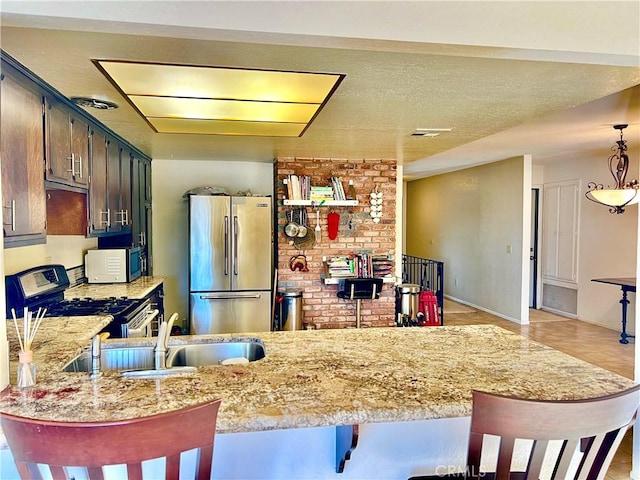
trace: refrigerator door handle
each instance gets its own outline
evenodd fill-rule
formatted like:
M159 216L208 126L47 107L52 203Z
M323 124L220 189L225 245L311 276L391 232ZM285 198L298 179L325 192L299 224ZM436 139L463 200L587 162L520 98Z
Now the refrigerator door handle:
M259 299L263 296L260 294L246 294L226 295L222 294L218 295L214 294L208 295L201 295L198 297L202 300L222 300L245 299Z
M238 220L238 216L234 216L233 237L234 242L233 249L233 271L234 275L238 276L238 227L239 229Z
M224 215L224 275L229 275L229 217Z

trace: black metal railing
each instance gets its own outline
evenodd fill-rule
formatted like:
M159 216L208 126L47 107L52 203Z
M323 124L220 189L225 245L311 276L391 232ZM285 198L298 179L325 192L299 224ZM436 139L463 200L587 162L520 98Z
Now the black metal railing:
M403 283L415 284L420 286L421 291L430 290L437 296L440 319L440 324L444 325L444 262L418 257L403 254L402 259L402 279Z

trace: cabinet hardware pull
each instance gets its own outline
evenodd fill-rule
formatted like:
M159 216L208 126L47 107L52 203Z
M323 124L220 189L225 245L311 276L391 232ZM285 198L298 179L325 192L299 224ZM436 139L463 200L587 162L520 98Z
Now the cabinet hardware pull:
M66 170L67 172L71 172L73 178L74 177L76 176L75 166L76 160L75 162L75 157L74 153L70 153L72 154L66 159L70 160L71 164L71 168L70 170Z
M116 223L121 225L124 226L129 224L128 217L128 210L121 210L116 212L116 214L121 219L117 220L116 218Z
M109 227L110 225L110 209L105 210L107 211L100 210L100 225L103 225ZM106 221L104 218L106 214Z
M15 231L16 229L16 201L14 198L12 201L11 199L11 204L2 208L7 209L11 209L11 221L9 222L3 222L4 225L11 225L11 231Z

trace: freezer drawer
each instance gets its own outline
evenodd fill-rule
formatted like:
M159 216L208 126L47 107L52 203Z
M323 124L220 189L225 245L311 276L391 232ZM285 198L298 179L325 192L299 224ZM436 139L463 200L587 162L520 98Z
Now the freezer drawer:
M248 291L246 292L202 292L190 294L190 334L199 334L238 333L249 332L262 332L271 330L271 291Z

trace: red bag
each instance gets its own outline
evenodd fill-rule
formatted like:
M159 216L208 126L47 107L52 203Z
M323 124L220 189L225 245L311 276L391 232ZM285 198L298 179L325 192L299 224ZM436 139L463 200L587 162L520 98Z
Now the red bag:
M429 290L421 291L419 295L419 311L424 313L424 320L422 325L427 326L440 326L440 317L438 311L438 303L437 298L434 293Z

